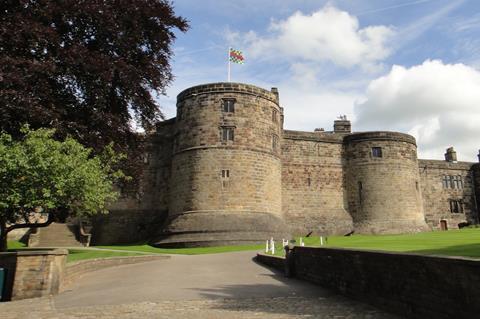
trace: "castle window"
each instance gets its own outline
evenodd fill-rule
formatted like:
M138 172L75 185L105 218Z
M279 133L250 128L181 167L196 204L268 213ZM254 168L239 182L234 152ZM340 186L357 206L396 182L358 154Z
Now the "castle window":
M273 150L277 150L278 146L278 137L277 135L273 135L272 138L272 148Z
M278 111L275 109L273 109L272 112L272 122L277 123L278 121Z
M359 200L360 204L362 203L363 199L362 193L363 187L362 182L360 181L358 181L358 186Z
M449 189L447 188L454 189L463 189L464 185L462 176L460 175L444 175L442 178L442 185L444 189Z
M221 171L222 180L223 179L228 179L230 176L229 170L227 169L225 169Z
M454 214L463 214L463 205L462 200L449 200L450 208L450 212Z
M382 148L380 147L372 147L372 157L380 158L383 157L382 150Z
M445 175L445 176L442 177L442 184L443 188L449 188L449 177Z
M307 179L307 184L310 188L311 184L311 179L309 176Z
M230 172L228 169L223 169L222 171L221 169L221 174L222 188L227 188L229 186L229 182Z
M234 128L228 127L223 127L221 130L221 135L222 141L233 141L234 139Z
M463 181L462 176L458 175L454 177L454 182L456 190L457 189L462 189L463 187Z
M223 110L224 112L228 112L232 113L235 112L235 100L233 99L223 99Z

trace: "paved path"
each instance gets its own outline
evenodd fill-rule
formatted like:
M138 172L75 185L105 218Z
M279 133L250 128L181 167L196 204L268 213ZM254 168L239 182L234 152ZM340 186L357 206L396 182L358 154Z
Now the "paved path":
M176 255L169 259L103 269L86 275L67 291L52 298L43 298L0 304L1 318L161 318L193 318L197 319L210 318L373 318L395 318L372 307L346 299L314 285L293 279L287 279L252 261L254 253L250 252L190 256Z

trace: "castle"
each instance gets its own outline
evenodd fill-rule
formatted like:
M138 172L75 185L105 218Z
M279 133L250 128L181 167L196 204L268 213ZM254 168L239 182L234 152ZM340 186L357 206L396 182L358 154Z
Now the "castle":
M181 92L177 98L177 117L159 123L157 130L149 135L149 144L144 159L145 171L140 187L135 196L124 196L112 206L110 214L96 217L93 223L92 240L94 244L103 244L148 241L160 247L179 247L263 242L267 238L287 238L291 235L366 233L400 233L453 228L478 222L477 199L480 195L480 164L457 161L453 147L447 150L444 160L418 160L415 138L407 134L381 131L352 133L350 123L345 117L335 120L333 131L316 130L312 132L291 131L283 129L283 109L280 105L278 89L273 88L269 91L252 85L228 82L195 86Z

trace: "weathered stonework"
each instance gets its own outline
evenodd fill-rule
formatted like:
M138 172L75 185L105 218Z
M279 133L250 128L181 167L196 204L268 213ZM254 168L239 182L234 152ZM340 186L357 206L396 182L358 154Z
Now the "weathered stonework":
M312 133L289 131L285 131L282 143L282 190L283 210L287 224L289 225L292 233L297 234L307 234L312 231L324 234L344 234L350 232L353 228L351 216L346 212L345 193L345 184L342 135L319 132Z
M219 245L233 243L250 243L262 241L271 236L287 236L286 228L283 222L281 202L281 174L280 139L282 131L281 114L277 94L248 85L232 83L221 83L194 87L179 94L177 105L177 117L173 151L168 222L152 243L159 246L180 246ZM223 137L223 129L231 129L234 135L233 140ZM224 111L224 104L226 100L234 102L234 108L228 111ZM272 141L277 138L277 147Z
M407 134L388 132L369 132L347 135L344 140L345 148L348 209L353 219L355 231L361 233L399 233L424 231L428 229L424 219L419 182L418 166L415 139ZM372 151L375 147L380 148L382 157L375 157Z
M180 93L177 98L177 117L161 123L156 132L150 136L150 146L145 157L145 174L136 196L126 196L113 206L111 214L94 221L93 244L149 240L153 244L166 247L219 245L261 242L270 237L281 238L288 235L361 233L396 233L413 232L444 227L457 228L463 224L478 222L477 198L480 194L480 169L478 164L457 162L453 148L446 152L447 161L418 160L416 142L411 135L393 132L375 132L351 133L351 123L343 117L335 122L333 131L298 132L283 129L283 110L280 106L278 90L273 88L270 92L252 85L236 83L214 83L192 87ZM462 187L446 188L442 186L442 177L451 175L462 179ZM452 212L451 200L456 200L455 208L462 212Z
M463 223L478 224L477 203L475 193L475 185L478 187L480 180L474 181L474 170L472 169L473 163L461 162L449 162L437 160L419 160L419 170L421 181L425 219L432 228L441 229L441 221L445 222L447 228L458 228L458 225ZM444 176L460 176L463 183L463 188L445 188L442 183ZM450 200L460 200L463 204L463 213L451 213L450 208Z
M3 290L2 300L16 300L47 296L58 293L63 280L65 264L68 251L65 249L56 249L54 250L37 250L35 251L25 250L13 252L6 252L0 253L0 267L6 271L5 286Z

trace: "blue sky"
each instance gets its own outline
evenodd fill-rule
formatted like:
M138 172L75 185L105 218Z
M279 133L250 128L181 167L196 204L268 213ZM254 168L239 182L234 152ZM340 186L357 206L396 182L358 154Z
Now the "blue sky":
M191 29L186 34L178 33L174 47L173 72L176 78L167 91L167 96L158 99L168 118L175 116L175 101L177 93L191 86L206 83L227 81L227 51L229 46L243 51L246 61L245 65L232 65L232 81L249 83L268 89L278 86L281 104L285 111L285 129L311 131L318 127L330 130L336 117L344 113L352 120L354 131L375 130L401 131L416 136L419 147L419 157L442 159L446 148L453 145L459 154L459 160L475 161L480 144L480 72L480 0L363 0L353 1L268 0L264 1L238 0L178 0L173 2L176 13L190 20Z

